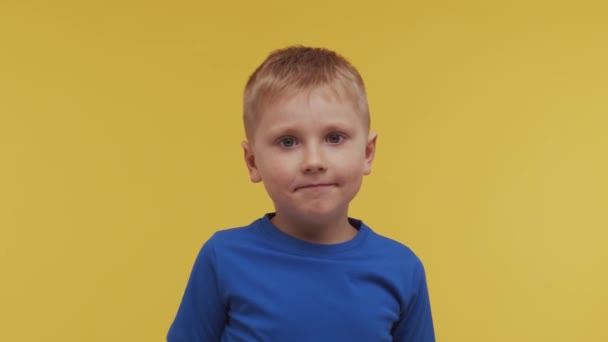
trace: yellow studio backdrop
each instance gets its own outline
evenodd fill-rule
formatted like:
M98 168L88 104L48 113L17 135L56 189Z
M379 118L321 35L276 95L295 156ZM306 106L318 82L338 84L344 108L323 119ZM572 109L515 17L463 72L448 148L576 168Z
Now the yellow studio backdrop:
M296 43L333 48L351 60L362 73L368 87L373 128L380 133L375 167L352 206L351 215L365 219L375 230L409 245L425 261L438 341L608 341L608 146L608 6L606 2L560 1L265 1L32 1L1 0L0 15L0 341L163 341L179 304L196 252L214 230L247 224L272 208L261 186L249 183L242 157L241 94L246 78L271 50Z

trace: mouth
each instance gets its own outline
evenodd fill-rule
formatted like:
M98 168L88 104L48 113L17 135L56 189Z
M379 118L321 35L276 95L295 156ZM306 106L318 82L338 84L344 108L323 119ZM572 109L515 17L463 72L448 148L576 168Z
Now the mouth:
M336 184L330 183L320 183L318 184L311 184L300 186L296 188L296 191L301 190L320 190L330 188L336 186Z

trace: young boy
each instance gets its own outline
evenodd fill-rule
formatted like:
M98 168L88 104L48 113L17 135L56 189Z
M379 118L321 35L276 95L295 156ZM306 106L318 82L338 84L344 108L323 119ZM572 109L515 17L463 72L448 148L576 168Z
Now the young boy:
M320 48L290 47L272 53L250 77L244 92L244 122L247 141L242 144L251 182L262 182L274 204L274 211L246 226L217 232L205 243L196 260L180 306L167 338L169 342L253 341L274 342L366 342L399 341L424 342L435 340L429 300L423 265L411 250L399 243L376 234L363 222L348 216L349 204L359 190L363 176L370 173L376 146L376 133L370 131L370 120L363 81L354 67L335 52Z

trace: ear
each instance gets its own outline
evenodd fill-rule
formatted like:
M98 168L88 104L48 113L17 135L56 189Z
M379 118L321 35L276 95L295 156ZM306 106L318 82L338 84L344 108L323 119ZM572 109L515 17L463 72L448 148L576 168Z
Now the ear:
M364 175L369 175L371 172L372 163L375 155L376 147L377 136L377 132L370 132L367 142L366 146L365 153Z
M252 147L250 143L244 140L241 145L242 145L244 152L244 156L245 162L249 172L251 182L257 183L261 181L261 178L258 171L255 161L255 159Z

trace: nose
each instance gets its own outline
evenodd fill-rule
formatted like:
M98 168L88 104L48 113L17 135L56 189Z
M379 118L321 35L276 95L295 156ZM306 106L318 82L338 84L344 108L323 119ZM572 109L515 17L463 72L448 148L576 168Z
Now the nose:
M307 146L304 152L304 157L302 163L302 171L305 173L314 173L326 171L327 167L326 160L323 153L322 149L318 146Z

